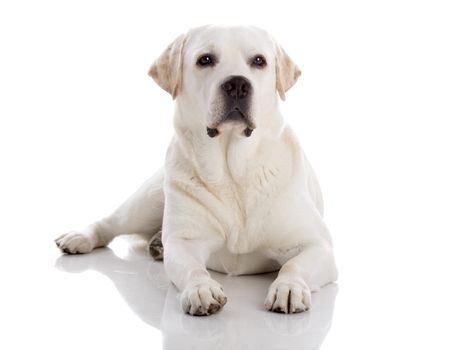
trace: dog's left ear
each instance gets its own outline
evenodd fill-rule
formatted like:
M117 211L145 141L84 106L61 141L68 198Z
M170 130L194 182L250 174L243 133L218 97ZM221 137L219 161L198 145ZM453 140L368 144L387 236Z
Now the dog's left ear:
M177 97L180 91L182 83L183 67L183 50L186 39L186 35L184 34L176 38L174 42L168 46L166 50L162 54L152 65L148 73L160 87L171 94L174 100Z
M301 74L301 72L298 67L287 54L280 45L276 43L275 46L275 60L276 82L276 87L280 97L285 102L285 92L289 90L295 83L298 79Z

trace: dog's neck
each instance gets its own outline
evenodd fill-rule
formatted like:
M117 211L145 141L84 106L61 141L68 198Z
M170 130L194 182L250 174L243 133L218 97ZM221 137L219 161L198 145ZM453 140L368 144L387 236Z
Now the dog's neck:
M203 182L215 185L223 185L227 178L237 184L247 184L255 168L267 165L271 157L270 144L279 144L284 124L281 114L275 115L276 123L269 124L268 128L257 127L249 138L242 134L242 126L226 126L219 135L214 138L208 137L205 126L191 126L187 124L182 111L178 110L174 119L174 123L177 141L188 162L190 162Z

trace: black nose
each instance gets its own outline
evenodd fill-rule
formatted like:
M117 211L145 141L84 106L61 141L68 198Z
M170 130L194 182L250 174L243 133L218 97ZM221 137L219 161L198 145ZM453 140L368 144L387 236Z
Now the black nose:
M241 76L232 76L224 82L221 86L222 89L227 96L233 99L240 99L244 98L248 96L251 90L251 85L249 81L245 78Z

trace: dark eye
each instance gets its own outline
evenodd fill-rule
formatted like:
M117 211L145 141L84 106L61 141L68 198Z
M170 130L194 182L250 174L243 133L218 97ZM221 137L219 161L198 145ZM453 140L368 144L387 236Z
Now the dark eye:
M257 55L252 59L251 64L251 65L256 67L261 68L265 66L266 66L266 59L261 55Z
M203 54L205 55L200 56L197 61L196 63L197 65L202 67L213 66L215 63L215 58L213 55L207 54Z

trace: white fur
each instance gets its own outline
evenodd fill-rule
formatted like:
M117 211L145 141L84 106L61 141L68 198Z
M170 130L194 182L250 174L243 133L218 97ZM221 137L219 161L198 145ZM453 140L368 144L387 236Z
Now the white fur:
M181 303L184 310L191 314L210 314L222 308L226 299L221 286L209 276L207 268L231 274L244 274L280 270L277 278L268 291L265 304L268 310L290 313L304 311L310 307L310 293L337 279L330 235L322 219L323 208L321 194L316 178L292 130L285 124L278 105L278 66L298 70L289 74L295 81L299 74L298 68L289 62L278 62L285 54L278 55L279 46L262 30L250 27L229 27L208 26L195 29L176 40L183 40L171 48L177 47L183 64L177 64L182 74L180 80L163 81L166 90L174 91L176 107L174 119L175 135L167 152L165 167L148 180L142 187L111 215L78 232L74 231L57 238L57 245L68 253L88 253L95 247L106 246L116 235L135 233L151 238L162 226L162 239L164 247L164 262L168 276L181 292ZM249 79L253 86L252 116L257 127L249 138L242 135L243 125L226 123L219 126L220 134L214 138L207 137L206 126L218 117L219 85L229 75L241 75ZM194 65L198 56L214 49L220 62L213 68L200 69ZM253 69L248 62L249 57L258 53L263 54L269 64L263 69ZM162 65L160 60L153 65L154 79L162 86L160 69L179 69ZM170 52L172 60L178 53Z

